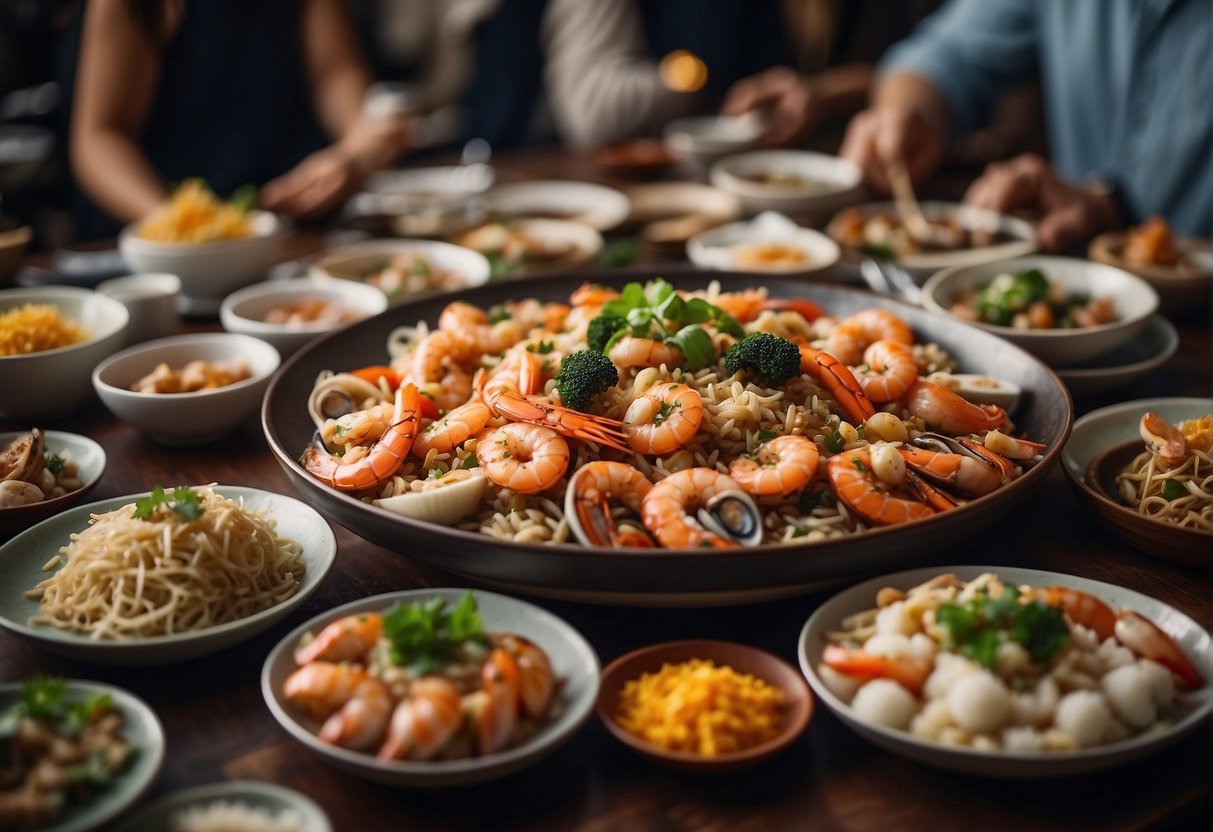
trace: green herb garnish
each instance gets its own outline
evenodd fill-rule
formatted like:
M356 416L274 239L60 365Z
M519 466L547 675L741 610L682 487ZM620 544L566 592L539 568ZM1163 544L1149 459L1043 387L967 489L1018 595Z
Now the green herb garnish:
M242 214L246 214L255 208L258 196L258 190L254 185L246 183L238 187L233 193L230 201L237 210Z
M836 430L831 433L826 435L823 441L826 448L832 453L838 453L842 451L845 446L845 442L840 431Z
M675 407L680 406L680 403L676 402L675 403L663 402L659 407L658 413L655 415L653 425L662 425L673 411Z
M764 442L768 441L779 435L776 431L767 429L759 429L756 434L759 441Z
M430 601L396 605L383 614L383 628L390 645L390 658L394 664L408 666L415 674L422 675L429 673L452 658L457 648L466 642L486 643L483 626L474 596L469 591L458 604L449 609L446 600L436 598Z
M134 518L147 520L151 518L157 508L162 505L166 506L186 522L193 522L203 515L204 510L201 505L201 499L196 493L185 487L177 487L169 494L160 486L156 486L148 497L138 500L135 505Z
M463 460L461 468L466 469L471 469L479 466L479 461L476 454L472 453Z
M53 453L46 456L45 466L53 475L58 476L62 471L66 463L64 459L57 453Z
M1184 486L1174 479L1168 479L1164 481L1161 490L1161 496L1169 502L1184 496L1188 493Z
M554 351L555 347L554 342L541 340L538 344L531 344L526 347L526 351L533 353L542 354L546 355Z
M991 598L986 591L962 605L944 604L937 609L937 620L945 635L944 649L956 651L989 669L995 669L998 648L1005 641L1015 641L1026 649L1034 662L1045 662L1068 644L1070 636L1062 610L1038 600L1020 603L1020 592L1016 587L1007 586L998 598Z

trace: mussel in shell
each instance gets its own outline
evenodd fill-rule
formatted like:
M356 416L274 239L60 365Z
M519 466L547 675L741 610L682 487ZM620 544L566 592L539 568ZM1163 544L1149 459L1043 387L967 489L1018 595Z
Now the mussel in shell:
M752 497L742 490L732 490L715 494L696 515L700 521L707 529L720 536L734 541L743 546L754 546L760 544L763 537L762 514Z

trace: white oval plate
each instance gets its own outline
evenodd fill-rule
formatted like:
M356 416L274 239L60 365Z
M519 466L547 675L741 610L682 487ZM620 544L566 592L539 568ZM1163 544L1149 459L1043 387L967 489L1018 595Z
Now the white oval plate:
M117 827L116 832L163 832L173 829L172 822L177 814L188 808L206 806L217 802L232 803L267 811L277 816L286 811L294 811L300 819L299 832L333 832L332 824L322 808L313 800L297 791L272 783L248 780L238 780L210 784L181 790L168 795L148 806Z
M1102 582L1054 572L1023 568L986 566L941 566L904 571L869 580L844 591L822 604L810 617L801 632L798 647L799 664L815 693L841 720L870 741L894 753L919 762L959 772L991 777L1036 778L1062 776L1114 767L1162 748L1194 730L1213 710L1213 643L1205 629L1177 609L1143 594ZM874 607L877 590L887 586L908 589L943 573L953 573L963 580L970 580L985 572L997 573L1007 583L1068 587L1088 592L1115 608L1126 606L1148 617L1175 639L1194 661L1205 679L1204 687L1185 696L1191 710L1168 729L1077 752L989 752L947 746L921 739L906 732L864 722L826 687L815 670L826 643L825 632L837 628L844 617Z
M56 824L44 828L58 832L85 832L99 827L128 808L148 789L159 773L165 753L165 739L163 729L154 711L143 701L124 689L94 681L67 679L70 701L90 695L109 694L116 708L125 716L122 734L136 752L126 769L111 782L79 804L69 806ZM21 699L22 683L0 683L0 713Z
M580 222L602 232L618 226L628 218L631 208L628 198L615 189L587 182L554 180L519 182L495 187L486 194L486 209L489 214L504 217L565 219Z
M177 662L213 653L243 641L269 627L303 604L325 578L335 559L336 539L326 520L315 509L297 499L254 488L218 485L213 490L230 499L242 500L249 509L264 509L279 533L300 543L306 568L296 593L281 603L246 618L193 632L120 641L92 640L85 634L44 626L31 626L26 622L41 609L38 601L23 595L48 575L40 568L68 543L70 534L86 528L91 514L111 511L146 496L149 492L108 499L70 509L29 529L0 548L0 562L5 578L0 594L0 625L57 653L97 663L115 665L156 665Z
M505 776L539 761L571 737L594 710L600 679L600 667L597 655L585 638L565 621L541 608L497 593L473 590L486 631L509 631L530 638L548 654L555 676L564 680L558 694L564 698L564 708L559 717L521 745L482 757L457 760L379 762L372 754L342 748L322 742L317 736L320 724L297 712L281 695L283 683L296 666L292 654L300 639L309 631L314 633L329 623L348 615L385 609L397 603L444 598L449 603L459 602L468 590L456 588L430 588L389 593L355 601L325 612L294 629L271 651L264 664L261 679L262 693L272 714L289 733L324 760L366 779L398 786L433 788L480 782Z

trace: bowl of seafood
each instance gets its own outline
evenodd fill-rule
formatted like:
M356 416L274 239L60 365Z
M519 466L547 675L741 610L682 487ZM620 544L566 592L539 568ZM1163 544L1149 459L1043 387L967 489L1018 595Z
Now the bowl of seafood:
M599 663L593 648L567 623L537 606L490 592L437 588L390 593L363 599L332 609L294 629L269 654L262 670L262 693L272 714L288 733L325 761L370 780L401 786L429 788L474 783L501 777L538 762L570 738L592 712L599 685Z
M1158 306L1158 295L1146 282L1121 269L1076 258L1033 256L947 269L932 276L923 287L923 304L927 309L957 317L1001 335L1056 368L1074 366L1107 353L1134 339L1145 329Z
M1061 457L1063 470L1080 500L1098 514L1113 532L1137 548L1155 556L1201 568L1208 568L1213 530L1213 399L1163 398L1127 402L1096 410L1079 419Z
M787 213L820 213L836 211L859 198L861 191L861 174L854 164L833 156L800 150L765 150L731 155L715 163L711 168L710 181L715 187L739 197L749 212L776 211Z
M483 285L489 280L491 272L489 261L480 253L464 247L437 241L401 239L373 240L333 249L315 262L310 268L309 277L318 282L350 281L364 283L380 290L392 305L437 292L461 290Z
M931 231L930 239L921 240L913 236L903 223L893 203L873 203L844 209L831 220L825 232L842 246L844 261L856 263L866 256L894 261L911 274L923 280L939 270L1022 256L1034 252L1038 246L1033 226L1020 219L954 203L922 202L921 208Z
M80 502L98 484L106 465L106 454L100 445L91 439L72 433L45 430L35 427L28 431L0 433L0 535L10 536Z
M93 372L93 384L103 403L120 419L162 443L184 445L214 441L232 432L256 410L270 377L278 367L281 359L274 346L256 337L234 333L202 333L154 340L119 352L99 364Z
M225 298L220 308L220 320L226 331L257 337L273 345L281 355L288 355L319 335L381 312L388 307L386 296L376 287L351 281L328 281L323 283L307 278L293 280L265 282L238 291Z
M801 668L817 696L844 722L876 745L915 761L968 774L995 777L1053 777L1108 768L1151 753L1196 729L1213 708L1209 682L1213 671L1213 644L1207 631L1179 610L1138 592L1094 580L1037 570L1007 567L959 566L911 570L870 580L842 592L818 608L802 630L799 643Z
M18 420L49 418L65 415L79 408L90 397L92 390L88 380L96 365L121 347L130 316L125 306L117 300L78 287L54 287L0 290L0 376L5 380L0 386L0 417Z
M315 342L294 355L270 384L262 423L272 452L300 492L359 535L423 560L491 584L581 600L638 604L740 603L804 593L957 541L1000 516L1041 481L1068 434L1073 405L1053 373L1018 348L974 327L866 293L785 279L754 290L757 275L679 274L676 287L659 279L633 283L617 275L529 278L403 306Z
M492 268L492 276L504 276L533 271L580 265L588 262L597 256L603 245L602 235L596 230L585 224L568 220L542 219L519 219L507 222L493 221L454 237L451 242L478 252L487 258Z
M772 758L796 740L807 727L812 714L812 695L797 670L773 654L739 643L710 640L688 640L649 645L622 656L606 667L597 703L598 717L614 736L637 753L664 765L691 772L727 772L749 767Z
M1092 240L1088 249L1089 259L1131 272L1149 283L1160 296L1160 307L1164 314L1179 315L1194 307L1203 307L1208 304L1213 275L1213 251L1208 240L1175 235L1163 219L1153 216L1139 227L1105 233Z

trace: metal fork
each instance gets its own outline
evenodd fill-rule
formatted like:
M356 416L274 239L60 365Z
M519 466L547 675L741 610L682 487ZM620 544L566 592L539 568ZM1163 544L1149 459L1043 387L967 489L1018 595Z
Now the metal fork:
M920 304L922 292L913 277L890 261L867 257L861 262L860 271L866 283L875 291L885 294L899 295L904 299L916 305Z

